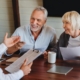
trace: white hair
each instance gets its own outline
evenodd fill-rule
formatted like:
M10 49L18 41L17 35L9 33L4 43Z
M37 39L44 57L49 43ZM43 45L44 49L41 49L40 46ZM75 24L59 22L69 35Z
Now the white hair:
M66 12L62 17L62 21L67 21L71 23L73 29L76 30L76 29L80 29L80 14L76 11L68 11L70 12Z
M46 20L47 18L48 12L44 7L40 6L36 7L33 11L42 11L44 14Z

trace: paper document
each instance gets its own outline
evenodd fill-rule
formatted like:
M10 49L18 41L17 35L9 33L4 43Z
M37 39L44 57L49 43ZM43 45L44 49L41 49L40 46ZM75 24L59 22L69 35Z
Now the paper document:
M30 50L25 53L23 54L25 55L23 55L19 58L13 63L4 69L11 73L18 71L23 63L24 63L24 61L27 57L28 61L27 64L28 64L34 60L35 59L43 53L37 50Z
M73 60L80 56L80 47L65 47L67 48L63 47L60 47L61 55L62 53L63 60L69 60L73 59Z
M60 66L58 66L54 64L52 68L50 68L47 72L51 73L64 74L65 74L65 75L73 69L73 67Z
M16 61L19 57L13 57L11 58L6 60L6 62L12 62Z

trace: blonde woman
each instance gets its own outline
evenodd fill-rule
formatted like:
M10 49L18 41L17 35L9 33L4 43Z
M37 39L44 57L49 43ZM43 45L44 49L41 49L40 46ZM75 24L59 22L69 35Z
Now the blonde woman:
M57 58L62 59L62 55L61 55L59 47L73 47L80 46L80 14L76 11L71 11L67 12L62 16L62 20L63 24L64 32L61 34L56 46L56 48ZM47 53L45 53L44 56L44 58L47 58ZM53 50L54 52L54 49Z

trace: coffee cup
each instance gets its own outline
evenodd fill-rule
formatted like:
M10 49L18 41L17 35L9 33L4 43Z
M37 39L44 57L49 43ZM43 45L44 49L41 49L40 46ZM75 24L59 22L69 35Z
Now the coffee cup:
M49 51L48 54L48 63L55 63L56 61L56 53L51 51Z

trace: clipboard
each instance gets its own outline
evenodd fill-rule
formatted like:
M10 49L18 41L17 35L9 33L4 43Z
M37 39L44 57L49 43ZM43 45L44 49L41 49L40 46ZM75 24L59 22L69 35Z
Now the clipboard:
M15 61L13 62L15 63L13 63L4 69L7 71L11 73L13 73L19 70L21 66L24 62L24 61L27 57L28 61L27 64L28 64L33 61L43 53L38 50L29 50L25 53L19 58Z

